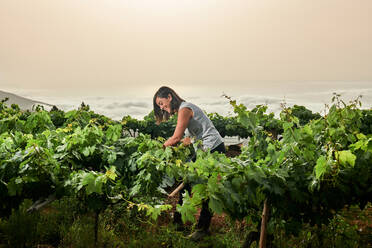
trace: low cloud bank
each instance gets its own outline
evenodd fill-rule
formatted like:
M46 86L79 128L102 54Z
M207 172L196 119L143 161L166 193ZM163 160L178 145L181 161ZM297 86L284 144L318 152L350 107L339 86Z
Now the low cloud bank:
M116 102L112 103L111 103L103 107L106 109L112 109L123 108L123 109L135 107L140 108L147 108L150 106L145 102L127 102L123 103Z
M95 97L73 97L69 96L65 97L48 95L44 96L40 94L34 97L32 91L22 96L26 95L31 99L48 103L54 105L66 111L78 108L82 102L89 105L92 110L96 112L107 116L115 120L121 120L123 116L130 115L135 118L141 119L152 111L152 99L135 97L131 98L127 96L117 97L105 97L99 96ZM302 105L314 112L324 113L326 103L330 105L334 90L327 90L316 90L305 92L293 93L285 95L275 94L266 95L258 94L239 94L231 95L232 99L236 100L238 104L244 104L248 109L252 109L257 105L268 105L268 112L274 112L277 116L282 109L282 103L289 107L296 105ZM234 115L232 106L229 104L229 100L223 97L222 93L209 96L199 96L195 95L191 96L181 96L186 100L191 102L197 105L208 113L215 112L225 116L229 116ZM338 94L341 94L341 99L347 102L355 100L360 95L364 96L361 98L362 104L362 108L372 108L372 84L371 87L362 89L354 88L337 91Z

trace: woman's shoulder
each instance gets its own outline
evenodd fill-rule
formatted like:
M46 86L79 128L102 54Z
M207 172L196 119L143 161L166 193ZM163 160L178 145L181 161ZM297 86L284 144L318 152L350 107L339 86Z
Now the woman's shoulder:
M185 101L181 103L180 108L187 107L192 109L196 109L200 108L196 105L190 102Z
M193 114L199 115L203 113L203 111L196 105L190 102L182 102L179 109L187 107L186 108L192 109L191 110L195 113Z
M196 106L190 102L184 101L182 103L181 101L180 107L183 107Z

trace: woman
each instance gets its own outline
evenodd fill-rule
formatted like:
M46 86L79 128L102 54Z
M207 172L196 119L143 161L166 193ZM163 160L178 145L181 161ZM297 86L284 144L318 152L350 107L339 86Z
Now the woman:
M201 140L203 145L203 149L206 150L210 149L211 152L215 152L226 153L223 139L211 121L199 107L182 99L175 91L168 87L162 86L155 94L153 99L154 113L157 124L158 124L169 119L171 115L178 113L177 124L174 133L164 144L165 147L175 145L182 140L186 145L190 143L190 137L194 137L198 140ZM190 235L191 240L198 240L209 234L209 228L212 216L209 210L208 201L204 201L202 207L202 208L197 226L197 231ZM182 222L180 213L176 212L174 216L174 221L177 225L182 227ZM191 191L191 185L186 184L184 188L180 193L179 204L182 205L182 193L186 190ZM185 132L187 138L183 139L184 134Z

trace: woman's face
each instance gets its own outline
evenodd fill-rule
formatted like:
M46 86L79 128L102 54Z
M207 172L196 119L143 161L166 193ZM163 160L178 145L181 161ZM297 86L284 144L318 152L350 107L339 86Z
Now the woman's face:
M170 95L169 94L167 98L165 98L157 97L156 99L156 103L159 107L162 110L167 111L170 115L171 111L171 106L172 96Z

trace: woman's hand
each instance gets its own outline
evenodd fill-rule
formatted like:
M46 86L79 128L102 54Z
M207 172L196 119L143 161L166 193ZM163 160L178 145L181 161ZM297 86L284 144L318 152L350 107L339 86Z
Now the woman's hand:
M182 143L186 146L190 145L191 143L191 138L189 137L184 137L186 138L182 139Z
M184 144L183 145L187 146L191 144L191 139L190 137L186 137L184 138L180 141ZM172 140L171 138L167 140L163 145L163 147L165 147L175 145L174 143L173 145L173 138Z
M163 147L172 146L173 144L172 140L170 139L168 139L163 145Z

